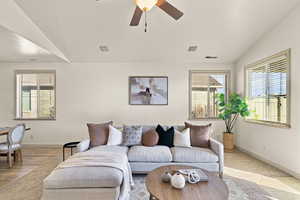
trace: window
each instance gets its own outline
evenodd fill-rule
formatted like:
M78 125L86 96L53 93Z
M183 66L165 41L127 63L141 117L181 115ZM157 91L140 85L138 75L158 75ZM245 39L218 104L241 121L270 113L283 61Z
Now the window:
M194 120L199 119L212 119L217 118L218 114L218 106L216 102L216 95L222 93L226 95L226 99L228 94L229 72L227 71L217 71L213 72L199 71L190 71L190 113L190 119Z
M251 111L251 115L246 119L249 121L262 123L266 124L286 127L290 127L289 106L290 106L289 99L289 88L290 54L290 50L286 50L270 57L262 60L250 65L246 69L246 90L245 88L248 105Z
M55 80L56 76L55 71L16 71L16 119L48 119L50 120L55 119L56 114L55 103Z

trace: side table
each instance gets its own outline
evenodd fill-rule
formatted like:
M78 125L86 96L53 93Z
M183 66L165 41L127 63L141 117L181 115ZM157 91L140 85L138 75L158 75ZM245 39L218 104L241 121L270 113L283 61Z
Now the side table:
M76 148L77 146L80 142L70 142L63 145L63 162L65 159L65 149L71 149L71 155L73 155L73 148Z

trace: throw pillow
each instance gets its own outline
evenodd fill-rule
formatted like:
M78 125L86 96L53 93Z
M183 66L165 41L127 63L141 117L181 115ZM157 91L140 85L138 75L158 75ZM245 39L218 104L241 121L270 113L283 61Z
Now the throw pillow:
M149 147L157 145L159 140L159 136L157 132L153 129L152 129L150 130L149 130L143 134L142 139L142 144L145 146L149 146Z
M190 128L187 128L185 129L181 132L175 129L174 140L174 146L177 147L191 147L190 130Z
M158 132L159 138L158 145L162 145L170 147L170 148L174 146L173 144L174 136L174 127L169 128L168 130L164 130L162 126L160 125L158 125L156 129L157 134Z
M107 143L109 132L109 125L112 125L113 123L111 120L110 122L99 124L95 124L89 123L87 124L90 138L90 148L97 146L104 145L108 144Z
M142 141L142 126L128 126L124 125L123 130L123 140L122 144L125 146L129 146L140 145Z
M203 147L205 148L209 147L210 132L212 124L204 125L194 125L187 122L185 122L185 126L186 128L190 128L190 131L191 145L197 147Z
M110 125L109 126L109 134L108 138L107 145L121 145L122 143L122 132L119 130Z

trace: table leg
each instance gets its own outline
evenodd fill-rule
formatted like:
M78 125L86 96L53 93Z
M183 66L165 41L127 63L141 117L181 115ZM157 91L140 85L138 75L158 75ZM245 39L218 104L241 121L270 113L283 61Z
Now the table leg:
M65 149L63 147L63 161L65 161Z

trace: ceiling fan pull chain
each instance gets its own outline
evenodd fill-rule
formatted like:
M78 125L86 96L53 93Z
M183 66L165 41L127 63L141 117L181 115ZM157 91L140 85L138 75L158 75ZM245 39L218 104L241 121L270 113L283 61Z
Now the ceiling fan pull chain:
M148 27L147 20L147 11L145 11L145 32L147 32L147 25Z

